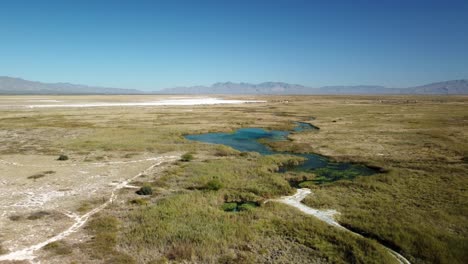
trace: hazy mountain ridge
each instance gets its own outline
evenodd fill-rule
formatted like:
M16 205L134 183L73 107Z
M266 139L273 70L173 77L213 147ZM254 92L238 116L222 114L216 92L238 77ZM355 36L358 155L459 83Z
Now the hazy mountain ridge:
M210 86L179 87L164 89L154 93L167 94L443 94L468 94L468 80L455 80L451 81L439 82L420 86L405 88L388 88L383 86L373 85L341 86L326 86L318 88L307 87L302 85L279 82L266 82L258 84L225 82L223 83L216 83Z
M402 91L406 92L418 94L468 94L468 82L467 78L462 80L456 80L448 81L433 83L425 85L413 87Z
M239 95L243 94L258 95L266 94L279 95L291 95L338 94L360 95L369 94L430 94L453 95L457 94L468 95L468 79L447 81L406 88L388 88L383 86L373 85L341 86L327 86L316 88L309 87L297 84L292 84L281 82L264 82L259 84L226 82L219 82L209 86L198 86L169 88L158 91L146 92L134 89L127 89L98 87L66 83L45 83L25 80L20 78L4 77L0 76L0 94L187 94L191 95L204 94L228 94Z
M308 88L300 85L277 82L267 82L258 84L244 83L222 82L224 83L216 83L210 86L177 87L173 88L164 89L160 91L156 91L155 93L160 93L169 94L173 93L178 94L284 94L306 92Z
M133 89L105 88L107 87L97 87L82 85L67 83L45 83L33 81L26 80L19 78L8 77L4 76L0 76L0 94L138 94L143 92Z

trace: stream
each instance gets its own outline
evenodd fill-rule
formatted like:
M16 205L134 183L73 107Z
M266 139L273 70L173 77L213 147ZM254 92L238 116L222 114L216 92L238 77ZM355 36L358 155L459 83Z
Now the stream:
M231 133L209 133L184 136L190 140L208 143L225 145L242 152L257 152L263 155L271 155L278 154L298 156L305 160L298 165L285 167L281 168L279 172L298 171L307 172L311 172L317 175L313 182L318 183L322 183L331 182L342 179L352 179L358 176L368 176L379 172L378 170L359 164L348 163L344 162L335 162L323 156L312 153L299 153L276 151L261 142L288 141L288 136L292 133L301 133L307 131L318 131L318 128L308 123L302 122L297 122L292 131L271 130L267 130L260 128L245 128L239 129Z
M279 173L291 171L310 172L317 176L311 183L320 184L345 179L352 179L358 176L367 176L375 174L379 172L378 170L359 164L339 162L335 162L323 156L312 153L299 153L276 151L261 142L276 141L287 141L290 134L312 131L318 131L319 128L305 122L295 122L295 126L291 131L273 130L268 130L261 128L242 128L230 133L210 133L190 135L185 136L186 139L205 143L225 145L242 152L257 152L263 155L283 154L297 156L304 158L303 162L297 165L289 166L281 168ZM307 206L301 202L305 197L311 193L311 189L301 188L301 182L293 187L297 187L297 193L291 196L286 196L272 201L280 202L296 208L306 214L311 215L328 224L340 229L348 231L355 235L363 236L344 227L337 222L334 217L338 212L334 210L321 210L312 208ZM400 264L411 264L408 260L400 254L380 243Z

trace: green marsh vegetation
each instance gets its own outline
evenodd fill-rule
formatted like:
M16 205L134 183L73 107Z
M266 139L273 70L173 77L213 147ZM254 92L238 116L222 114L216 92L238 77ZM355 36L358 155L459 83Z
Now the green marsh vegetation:
M133 258L115 249L118 241L119 240L118 235L121 223L118 219L112 216L99 214L99 215L93 218L86 226L86 230L93 236L91 240L81 246L81 249L88 254L94 259L99 260L105 263L117 263L121 264L128 263L136 263Z
M156 179L148 179L150 185L159 193L148 198L145 204L122 203L113 205L104 212L119 222L111 233L100 229L86 229L94 237L101 233L112 242L109 247L94 246L93 241L107 241L103 238L88 241L80 248L94 258L108 260L115 254L126 260L140 263L166 261L261 263L281 262L298 263L322 262L341 263L394 263L393 259L371 239L359 238L326 225L285 205L263 201L294 192L288 181L292 178L303 181L314 192L303 202L312 207L334 209L340 211L339 222L351 229L391 246L414 263L465 263L468 258L468 179L468 164L467 97L437 97L415 96L408 101L408 97L386 96L284 96L263 98L269 103L235 106L204 106L174 109L165 108L85 109L48 110L1 113L0 128L13 133L24 133L28 144L32 142L38 146L34 151L48 155L62 149L75 157L80 152L100 151L117 156L133 153L197 152L197 158L189 162L179 162ZM308 121L312 115L316 118L311 123L321 128L319 132L304 132L291 134L289 142L270 144L277 150L318 153L339 161L350 161L385 168L387 173L316 185L314 175L274 173L277 168L295 158L290 156L261 157L253 153L239 153L225 147L186 141L183 135L210 132L230 132L243 127L260 127L283 130L291 129L296 121ZM233 213L223 211L224 203L258 202L258 207ZM2 139L3 153L22 153L17 141ZM219 180L220 188L206 188L213 180Z
M318 142L310 145L314 151L333 157L338 160L348 160L367 163L385 168L389 172L373 177L361 177L352 181L342 181L315 187L313 196L306 198L305 203L313 207L326 208L334 208L341 212L340 222L349 228L381 241L407 256L415 263L464 263L468 258L467 252L468 238L467 234L468 201L466 191L468 170L467 163L462 161L468 150L467 133L464 125L467 121L467 109L466 98L443 97L441 101L435 102L430 98L418 97L414 104L403 103L396 97L389 103L375 103L372 97L366 97L361 104L350 107L343 106L331 109L318 110L316 124L322 128L320 133L297 136L296 140ZM338 128L346 125L346 129Z
M322 259L337 263L349 263L355 261L365 263L392 263L393 259L374 242L353 236L347 236L345 232L332 228L310 217L304 216L286 206L269 203L263 206L241 211L233 214L219 209L219 203L214 203L219 197L213 192L196 192L181 194L161 201L156 205L144 207L140 211L136 211L128 216L128 227L123 233L120 243L121 247L127 248L126 253L154 251L150 254L133 255L139 261L147 258L152 260L165 259L176 261L190 261L208 263L217 263L224 259L229 259L233 262L249 263L256 262L268 263L279 261L306 263L313 259ZM290 252L285 252L283 247L289 248Z
M231 263L269 263L277 261L296 263L307 263L314 259L338 263L347 263L355 261L365 263L381 263L382 259L388 263L395 263L389 255L371 240L350 236L345 232L326 225L312 217L302 215L288 206L265 201L270 198L291 194L293 189L283 175L275 172L283 163L298 158L284 155L260 156L255 154L237 155L219 158L213 154L205 153L205 158L212 154L214 159L199 160L173 167L165 172L153 185L157 187L165 185L175 189L174 193L162 198L153 197L143 206L133 207L129 214L127 210L106 210L106 213L115 214L120 226L114 247L121 249L123 254L138 263L162 261L212 263L226 262ZM215 178L223 183L222 188L200 188L210 184ZM113 251L103 249L101 258L106 259ZM235 204L235 213L226 208L226 204ZM296 233L302 233L298 238Z

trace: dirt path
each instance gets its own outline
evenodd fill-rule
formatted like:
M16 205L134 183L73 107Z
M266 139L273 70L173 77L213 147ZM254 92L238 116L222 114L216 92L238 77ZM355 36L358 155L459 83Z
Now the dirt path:
M118 164L123 164L136 163L148 161L155 161L159 159L160 158L154 157L153 158L149 158L137 160L125 161L118 161L98 162L90 162L86 164L97 166L102 166ZM13 166L22 167L35 167L40 168L45 166L42 165L37 165L25 164L14 162L7 161L2 159L0 159L0 164L4 164ZM57 165L53 165L56 167L71 167L83 165L79 163L65 163L67 164Z
M164 162L177 160L176 159L180 157L174 156L163 156L165 157L153 158L156 162L149 167L143 171L132 177L115 185L108 200L104 203L85 214L80 216L75 214L67 214L70 218L74 219L75 223L67 229L60 233L44 241L26 248L3 255L0 255L0 261L13 261L28 260L32 263L34 263L35 256L34 252L42 248L46 245L53 242L58 241L65 238L71 234L77 231L87 222L89 218L103 209L115 200L117 191L127 186L130 182L139 177L146 174L151 171L155 167L160 165Z
M300 189L297 189L297 193L291 196L285 196L279 199L272 200L279 202L292 206L309 215L312 215L328 224L347 231L355 235L363 236L348 229L347 229L341 225L334 219L334 215L338 214L338 212L334 210L320 210L309 207L302 203L301 202L306 196L312 193L310 189L304 188ZM412 264L407 259L400 254L382 244L379 244L383 247L401 264Z

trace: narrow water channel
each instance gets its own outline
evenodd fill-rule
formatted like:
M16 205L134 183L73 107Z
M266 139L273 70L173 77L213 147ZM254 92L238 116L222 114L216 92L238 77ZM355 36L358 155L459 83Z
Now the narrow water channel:
M320 129L311 124L303 122L297 122L292 131L270 130L266 130L262 128L245 128L239 129L231 133L209 133L193 135L187 135L185 138L190 140L214 144L220 144L228 146L242 152L257 152L264 155L284 154L298 156L304 158L304 162L298 165L290 166L282 168L279 172L301 171L314 173L316 176L312 181L316 184L320 184L345 179L351 179L360 176L366 176L378 173L377 170L363 165L350 163L339 162L335 162L321 155L310 153L299 153L275 151L261 142L268 141L286 141L291 133L298 133ZM326 211L310 208L300 202L311 192L308 188L298 189L297 194L279 199L278 201L293 206L306 213L314 216L330 225L346 230L356 235L360 235L340 225L333 217L336 212L332 210ZM398 253L384 245L382 245L400 264L411 264L408 260ZM293 187L302 188L301 183Z
M358 164L339 162L335 162L321 155L310 153L304 153L300 154L291 152L286 152L276 151L261 142L268 141L286 141L291 133L297 133L314 130L318 130L318 128L308 123L302 122L297 122L292 131L271 130L267 130L260 128L245 128L239 129L231 133L209 133L193 135L187 135L186 139L202 142L229 146L241 152L257 152L264 155L284 154L298 156L304 158L304 162L296 166L290 166L282 168L280 172L296 171L311 172L318 176L313 180L316 183L330 182L342 179L351 179L357 176L365 176L377 173L377 170Z

